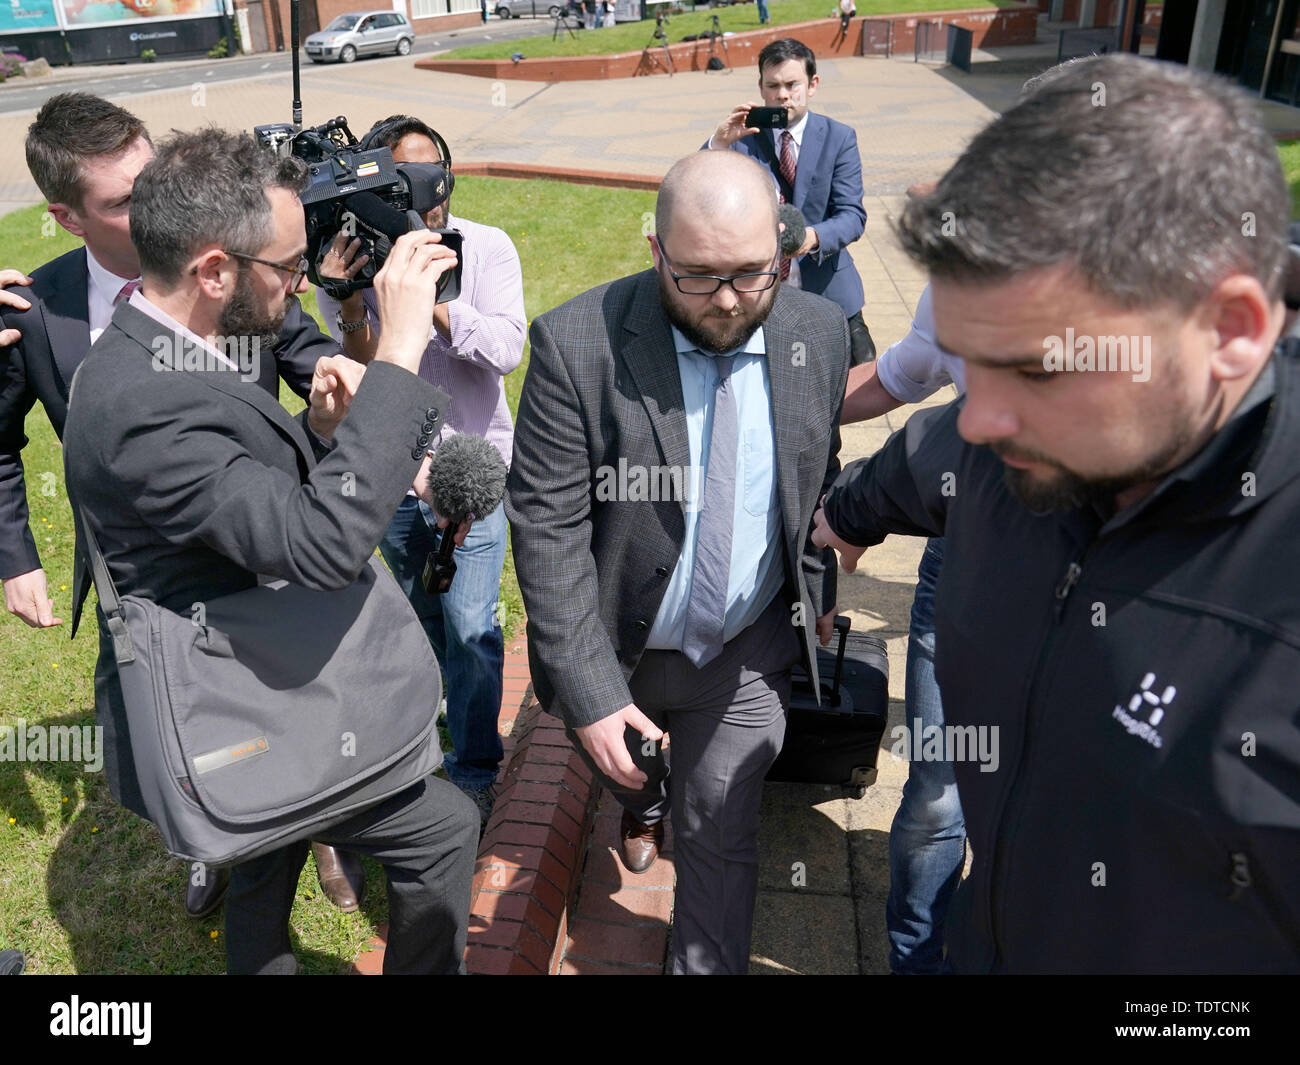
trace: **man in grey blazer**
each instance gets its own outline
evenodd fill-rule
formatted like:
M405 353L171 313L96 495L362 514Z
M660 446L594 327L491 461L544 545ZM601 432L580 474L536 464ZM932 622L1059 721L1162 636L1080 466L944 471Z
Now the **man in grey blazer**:
M850 338L842 311L824 298L780 286L775 193L761 166L735 152L703 152L676 163L662 182L651 244L656 268L594 289L533 321L532 352L518 413L507 505L517 572L527 610L530 662L535 690L544 708L562 717L587 761L624 806L622 860L636 873L655 860L669 810L674 821L677 880L673 971L732 974L746 971L757 882L757 829L762 780L782 745L792 666L802 658L815 677L815 634L827 642L834 609L834 569L807 538L816 503L839 469L838 412L848 368Z
M86 244L41 266L32 275L30 287L16 287L0 295L7 344L0 352L0 575L8 611L35 628L55 624L46 589L45 572L30 532L21 451L26 442L23 421L39 400L58 436L63 432L70 379L111 317L113 301L124 287L138 283L139 264L127 230L131 183L153 153L147 130L137 117L106 100L84 93L66 93L47 100L28 130L26 150L29 169L48 201L50 217ZM338 354L339 346L317 328L294 297L274 350L259 363L259 382L275 396L278 372L297 394L306 398L317 359ZM0 283L10 284L22 275L3 270Z
M24 148L28 167L47 200L50 217L85 244L37 268L28 286L1 290L0 379L0 575L6 610L34 628L60 625L47 590L46 574L29 528L25 473L21 453L26 444L25 419L39 401L58 437L62 437L72 376L110 320L116 303L139 283L139 260L128 229L132 182L154 153L148 132L139 117L100 97L74 91L49 98L28 129ZM278 395L278 375L300 397L307 397L317 359L338 354L339 346L318 329L293 295L276 341L257 362L258 383L272 396ZM315 852L324 890L334 903L354 901L365 879L358 865L339 852L317 847ZM226 885L225 871L213 870L210 876L190 878L184 906L193 917L204 917L220 904ZM0 284L25 280L14 271L1 271Z
M377 280L383 335L374 362L366 368L340 356L318 362L305 415L295 420L230 355L233 343L270 343L279 332L291 293L305 287L305 227L298 193L306 173L303 163L269 156L250 137L208 129L174 136L136 178L130 231L140 259L143 286L120 304L74 380L64 438L69 494L96 529L117 589L187 614L194 604L253 587L265 576L319 589L346 588L367 564L399 503L417 476L448 396L416 376L434 307L436 279L455 259L428 231L401 238ZM388 873L390 925L384 972L457 972L464 952L478 816L474 805L446 781L432 777L315 835L322 841L375 857ZM233 868L226 908L227 967L230 973L292 973L295 966L287 922L308 842L303 840ZM96 684L97 712L108 718L116 708L100 699L117 677L112 652L101 647ZM120 719L104 744L127 742L126 722ZM119 779L114 795L139 794L138 784ZM109 760L123 777L135 772L129 758ZM373 727L383 727L383 706L376 706Z

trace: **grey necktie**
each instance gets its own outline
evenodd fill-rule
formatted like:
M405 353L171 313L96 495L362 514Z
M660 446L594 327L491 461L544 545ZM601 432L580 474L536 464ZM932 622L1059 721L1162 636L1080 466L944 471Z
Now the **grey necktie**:
M719 375L714 397L713 421L704 494L697 531L697 545L683 638L683 652L698 669L721 653L732 546L736 463L738 440L737 409L730 377L735 356L720 356L713 359Z

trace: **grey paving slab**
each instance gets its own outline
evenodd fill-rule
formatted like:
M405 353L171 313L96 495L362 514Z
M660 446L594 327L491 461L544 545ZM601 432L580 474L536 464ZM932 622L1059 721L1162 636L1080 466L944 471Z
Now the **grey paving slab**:
M827 788L817 785L773 784L765 787L760 827L760 888L767 890L847 896L851 894L847 846L843 826L847 816L843 808L847 802L839 788Z
M853 900L848 897L763 891L758 897L749 971L751 975L813 974L830 975L855 975L859 972L857 922Z

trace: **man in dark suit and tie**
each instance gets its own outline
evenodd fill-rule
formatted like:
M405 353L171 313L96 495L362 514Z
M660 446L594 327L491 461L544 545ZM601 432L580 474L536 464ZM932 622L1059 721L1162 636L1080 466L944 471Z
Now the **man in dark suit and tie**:
M848 368L848 330L839 308L823 298L780 285L776 198L764 170L735 153L701 152L675 164L663 181L657 206L653 269L591 290L533 321L531 361L520 400L507 502L517 572L528 615L529 654L535 691L544 708L562 717L585 757L623 806L622 859L636 873L656 859L666 815L674 820L677 881L673 970L680 973L746 972L757 883L757 830L762 781L783 742L792 666L802 659L815 677L815 637L828 641L834 610L834 569L807 538L817 500L839 471L838 412ZM670 735L671 775L658 740Z
M383 333L373 362L365 368L341 355L318 363L305 416L294 419L228 356L232 337L244 342L278 334L292 293L305 287L304 163L276 158L247 136L210 129L173 136L138 176L130 232L139 253L143 284L122 304L76 375L64 442L69 495L99 533L109 573L119 589L176 612L277 578L320 590L344 588L366 567L396 508L418 474L447 402L446 394L416 377L436 301L435 282L456 259L428 230L398 240L376 282ZM462 967L478 821L477 808L456 787L432 776L317 833L326 842L374 856L388 873L390 928L385 973L455 973ZM293 973L288 919L307 846L305 838L233 868L226 910L227 966L230 973ZM159 359L160 345L186 344L184 367ZM371 728L383 728L385 706L370 707ZM117 791L139 793L138 783L123 779ZM355 491L339 490L340 478L351 478Z
M853 365L875 359L875 346L861 313L865 298L862 283L846 248L863 235L866 219L861 161L855 132L851 127L808 110L819 83L814 53L804 43L788 37L769 43L758 55L759 86L764 106L786 108L788 126L767 131L747 126L745 119L754 102L737 107L719 126L704 147L741 151L771 171L784 201L800 208L808 228L802 247L782 265L782 282L826 297L839 304L850 324Z
M7 611L35 628L60 624L47 591L47 578L30 531L21 451L28 441L23 429L27 413L40 400L57 435L62 438L71 378L109 321L116 305L139 285L139 258L130 238L129 217L133 181L154 153L146 128L136 116L105 100L82 92L55 95L41 108L28 132L25 150L30 171L48 202L50 215L67 231L83 239L85 246L60 256L34 271L29 288L0 289L9 346L0 349L0 574ZM322 333L292 296L272 357L257 361L258 383L273 397L277 391L277 372L297 395L307 397L317 359L339 354L338 345ZM226 880L223 872L191 878L185 907L194 916L205 916L219 904ZM120 777L109 765L110 780Z

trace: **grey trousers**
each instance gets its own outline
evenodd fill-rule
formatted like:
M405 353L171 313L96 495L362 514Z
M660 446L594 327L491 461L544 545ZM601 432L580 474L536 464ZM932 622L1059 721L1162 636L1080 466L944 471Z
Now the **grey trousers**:
M762 782L783 743L791 682L790 670L801 654L798 636L779 595L756 622L726 644L718 658L698 670L680 651L645 651L629 683L636 706L670 736L666 752L629 728L626 738L631 757L649 778L643 790L630 790L597 771L576 735L573 742L600 780L638 820L651 825L672 814L677 882L672 934L674 974L744 974L747 970L758 879L758 832Z

